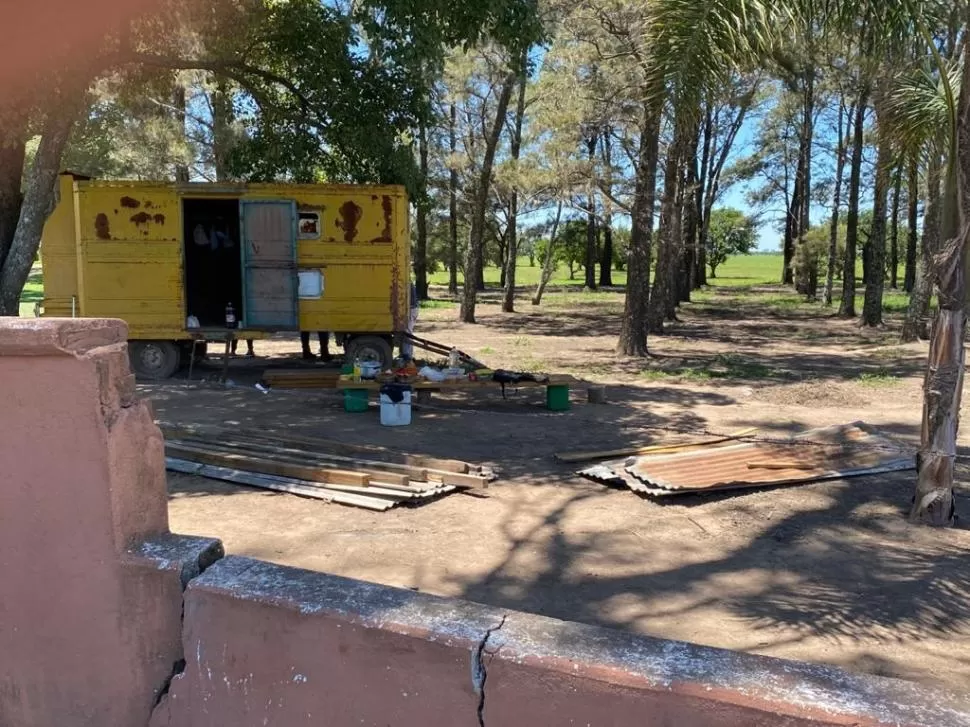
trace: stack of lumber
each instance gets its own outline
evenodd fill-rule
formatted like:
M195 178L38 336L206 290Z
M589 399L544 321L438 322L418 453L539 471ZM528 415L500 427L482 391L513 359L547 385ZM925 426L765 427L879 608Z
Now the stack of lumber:
M644 449L636 456L593 466L579 472L582 476L613 486L626 487L637 493L653 496L685 495L718 491L792 485L913 469L916 459L905 447L861 422L807 431L788 440L732 442L733 436L690 444Z
M298 389L335 388L340 375L340 369L311 368L278 369L268 369L263 375L262 379L266 385L276 388Z
M495 478L490 471L464 462L411 455L371 447L352 445L321 439L210 427L181 427L161 424L165 439L166 466L169 470L208 477L243 485L258 487L381 511L403 504L417 504L457 490L484 488Z

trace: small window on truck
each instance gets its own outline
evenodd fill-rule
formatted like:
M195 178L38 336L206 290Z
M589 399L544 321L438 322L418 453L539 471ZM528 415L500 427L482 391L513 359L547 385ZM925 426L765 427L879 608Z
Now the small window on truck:
M320 236L320 214L317 212L305 212L301 211L299 214L299 239L318 239Z

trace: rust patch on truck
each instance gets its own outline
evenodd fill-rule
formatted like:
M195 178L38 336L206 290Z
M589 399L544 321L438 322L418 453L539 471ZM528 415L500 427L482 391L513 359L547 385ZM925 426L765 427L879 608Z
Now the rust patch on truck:
M104 213L97 213L95 220L95 226L96 236L100 239L107 240L111 239L109 221L107 215Z
M120 203L122 207L127 208L136 209L140 207L140 202L136 199L129 196L124 196L120 198Z
M393 231L393 202L390 195L383 195L382 200L382 206L384 222L384 227L381 236L376 239L375 242L384 243L391 243Z
M351 243L356 237L358 230L357 226L362 216L362 208L351 200L348 200L339 208L340 218L337 222L337 226L344 231L344 240Z
M141 225L146 224L151 221L151 216L147 213L143 211L131 216L130 221L140 226Z
M160 225L164 224L166 219L164 214L157 213L153 216L153 220L156 224L160 224Z

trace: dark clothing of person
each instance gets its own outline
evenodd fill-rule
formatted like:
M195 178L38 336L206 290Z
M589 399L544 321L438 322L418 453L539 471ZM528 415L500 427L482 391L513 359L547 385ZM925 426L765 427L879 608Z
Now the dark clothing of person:
M332 357L329 351L329 332L322 331L317 333L319 341L320 351L320 355L324 360L328 360ZM302 352L304 358L314 358L310 345L310 337L311 333L306 331L300 331Z

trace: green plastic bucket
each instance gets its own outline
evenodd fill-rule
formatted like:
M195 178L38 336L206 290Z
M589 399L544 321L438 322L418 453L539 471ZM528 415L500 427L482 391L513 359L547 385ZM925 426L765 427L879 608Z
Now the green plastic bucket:
M344 406L346 412L354 412L356 413L368 411L369 393L367 389L344 389Z
M547 388L547 409L553 411L566 411L570 409L569 387L566 385L549 385Z

